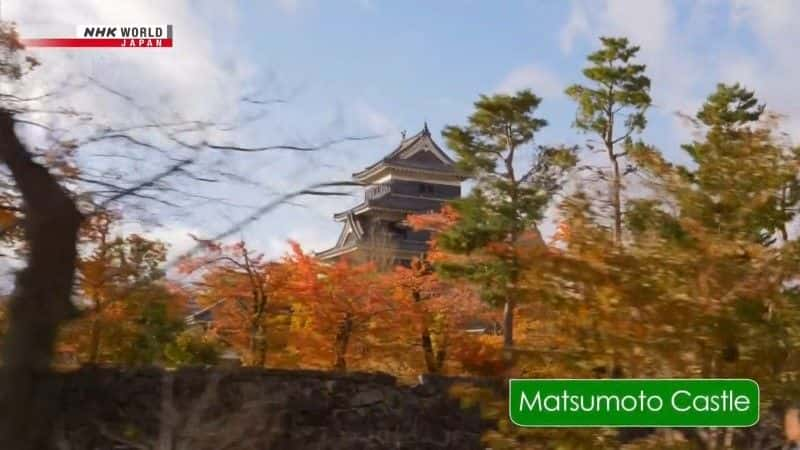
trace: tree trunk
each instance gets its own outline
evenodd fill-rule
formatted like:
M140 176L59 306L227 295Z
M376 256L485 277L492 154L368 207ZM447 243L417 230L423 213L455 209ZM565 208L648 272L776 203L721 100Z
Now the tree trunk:
M423 350L427 373L438 373L440 368L437 356L434 351L432 343L432 339L429 330L426 326L421 333L421 343Z
M264 367L266 363L266 358L267 348L265 332L260 326L256 326L251 331L250 349L253 365L257 367Z
M92 324L90 338L90 344L88 362L91 364L96 364L98 360L100 346L100 342L101 328L99 321L99 317L96 316Z
M432 340L429 328L424 325L421 334L421 344L423 351L426 368L427 373L438 373L441 369L445 356L444 352L441 348L438 353L434 351ZM418 289L413 289L412 296L415 303L420 303L422 300L422 295Z
M27 266L17 274L15 289L9 303L10 322L3 350L4 368L0 385L0 448L10 450L40 450L50 448L53 426L59 412L59 403L47 376L53 356L53 348L59 324L76 314L71 299L76 262L77 235L81 217L73 201L44 167L35 162L19 140L14 130L14 119L8 111L0 111L0 158L7 165L22 196L25 211L24 226L28 243Z
M447 352L448 341L446 336L444 336L440 347L436 353L436 361L437 373L442 371Z
M346 371L347 367L346 362L346 355L353 324L351 318L347 316L340 326L336 336L334 348L335 356L334 369L340 371Z
M503 314L503 357L506 362L510 362L512 359L512 351L514 343L513 336L513 321L514 317L515 299L509 295L506 299Z
M613 154L613 145L609 153L610 155L613 171L611 185L611 201L613 210L614 230L613 238L615 243L620 244L622 237L622 204L621 200L622 182L619 164L618 156Z

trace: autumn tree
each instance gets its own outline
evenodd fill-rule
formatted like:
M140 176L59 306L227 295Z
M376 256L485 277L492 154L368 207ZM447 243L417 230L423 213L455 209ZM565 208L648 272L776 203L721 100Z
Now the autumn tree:
M368 343L371 335L392 318L392 314L400 308L391 297L391 291L372 263L352 264L346 259L341 259L332 264L326 264L303 252L299 245L293 244L292 253L284 260L294 275L290 294L295 308L294 335L297 340L295 344L300 349L302 358L315 364L319 361L336 370L345 371L349 366L348 356L355 342Z
M135 341L160 337L166 341L170 340L166 329L162 332L147 327L159 319L166 328L180 312L182 305L170 304L175 300L164 286L164 273L162 268L166 255L166 245L162 242L148 239L138 234L120 235L117 228L120 217L115 212L107 211L92 216L87 220L81 233L83 247L78 264L78 300L81 318L70 326L67 332L67 338L78 344L79 351L86 362L93 363L131 358L130 347L124 352L121 346L126 341ZM127 358L120 355L121 351L128 354Z
M0 190L13 196L10 202L0 198L1 219L6 226L0 232L4 240L16 233L23 242L20 255L24 265L16 277L14 293L9 300L9 325L3 344L4 379L0 396L0 448L39 449L49 446L58 406L52 399L54 394L41 373L49 369L59 326L77 315L71 302L76 266L78 231L83 215L90 215L113 203L139 201L188 211L189 201L195 202L199 195L190 188L197 183L238 180L243 178L219 168L219 158L200 158L204 155L224 152L255 153L283 150L309 152L323 149L354 138L328 140L317 144L244 145L227 136L222 143L216 140L222 133L234 131L243 123L239 114L232 125L216 115L212 120L190 120L168 107L159 112L137 105L137 98L94 80L87 80L104 95L112 96L131 108L113 123L86 111L76 111L51 92L29 97L15 93L42 89L37 85L32 89L20 82L21 76L39 63L26 54L13 24L0 21L0 77L9 82L0 93L0 159L9 170L10 178L0 182ZM348 184L332 182L311 185L272 199L219 235L219 239L226 237L291 199L305 195L338 195L322 188ZM82 168L65 179L59 176L58 154L48 158L48 147L58 151L82 151ZM25 146L15 126L34 126L45 134L43 139L32 138ZM277 103L245 97L241 102L262 110ZM114 159L114 164L96 164L104 155ZM145 162L121 168L118 161ZM263 110L255 113L249 123L263 116ZM41 117L58 119L38 122ZM137 157L145 151L147 158Z
M45 448L48 444L56 412L51 398L38 380L41 372L49 368L58 326L76 312L70 301L75 265L77 234L81 217L73 201L46 167L34 160L32 153L24 146L15 129L14 111L4 104L0 108L0 158L9 170L24 213L20 219L27 247L24 269L18 273L14 292L9 301L9 325L3 344L4 371L0 391L0 447L22 450ZM3 21L0 25L0 76L5 80L18 81L26 67L33 66L35 61L21 53L23 49L14 26Z
M453 359L454 354L461 355L463 348L474 343L466 338L467 328L471 322L487 321L489 313L479 300L474 291L467 286L442 280L434 270L431 262L423 259L414 259L409 267L396 266L392 273L387 274L389 285L394 287L394 294L399 311L393 317L407 319L401 327L404 331L417 334L412 338L413 347L421 350L425 371L434 374L443 373L449 359Z
M754 302L749 307L769 311L768 316L779 312L794 290L787 284L793 275L786 265L796 257L797 243L794 238L777 245L777 236L787 237L785 229L798 202L797 190L798 152L775 137L773 122L757 123L764 110L752 93L737 85L719 85L696 116L706 128L705 138L682 147L696 163L693 168L669 164L647 146L637 146L633 154L647 170L652 182L651 187L658 190L660 201L640 201L632 207L631 227L640 237L659 232L677 249L685 250L697 262L684 278L700 307L726 315L742 312L735 304ZM712 364L715 352L740 353L740 339L728 336L703 359ZM668 201L675 206L667 210L663 203ZM733 323L747 323L740 316ZM727 327L733 333L732 324Z
M614 242L620 243L622 238L624 205L622 203L623 177L632 171L632 167L621 167L627 152L624 148L632 142L632 135L643 130L647 123L645 113L651 104L650 91L650 80L645 74L645 65L632 62L641 48L631 45L627 38L601 37L602 48L586 57L591 65L583 70L583 74L590 83L586 85L575 84L566 89L566 94L578 103L578 109L574 125L579 130L596 134L600 139L611 166L610 174L603 170L599 170L601 178L608 181L610 202L612 209Z
M420 259L414 259L409 267L397 266L393 274L400 292L400 296L408 296L405 300L411 300L410 304L421 310L423 301L437 294L437 290L441 288L430 264ZM446 336L440 332L441 339L434 341L431 330L435 325L425 316L420 326L420 345L422 349L427 372L434 373L441 371L446 356L447 348Z
M777 122L769 116L763 124L757 123L763 118L765 106L759 103L754 94L737 83L732 85L719 84L695 116L705 131L704 139L682 146L697 167L693 169L677 168L685 181L699 188L691 200L694 209L686 208L688 214L706 210L712 212L702 217L704 224L711 228L737 230L749 229L750 238L768 243L779 237L785 242L788 238L787 225L795 215L794 208L800 200L800 186L798 182L796 165L800 159L798 149L782 144L774 133Z
M166 364L173 366L190 366L203 365L212 366L217 364L224 349L223 344L214 336L210 336L202 330L189 327L176 334L173 340L164 347L163 352Z
M765 114L755 95L741 86L719 84L696 115L704 131L702 138L682 147L695 163L689 167L669 164L649 147L637 146L631 154L648 173L651 188L658 194L657 200L636 202L631 210L631 230L636 235L638 259L652 270L658 260L662 277L650 277L651 284L663 290L657 296L662 303L682 305L673 329L666 335L686 349L680 370L705 377L744 377L756 379L762 387L762 411L788 398L797 398L798 392L791 379L800 367L797 336L798 307L795 269L800 249L799 242L785 231L797 207L798 151L776 134L777 122ZM700 430L693 437L701 448L718 448L721 443L745 439L745 434L728 430Z
M287 282L289 274L280 263L267 260L263 254L254 252L242 241L227 245L209 241L199 240L205 248L204 253L185 259L180 267L184 273L197 275L199 279L193 283L195 300L203 307L208 308L212 318L212 331L223 341L240 354L244 364L260 367L267 365L270 336L279 337L272 329L277 328L281 320L287 321L291 310L281 293Z
M57 349L66 349L66 354L74 354L78 362L107 363L120 364L128 366L141 365L172 365L173 361L168 354L168 350L174 345L185 329L184 316L185 306L180 297L175 295L162 281L141 286L126 293L125 297L115 301L95 313L89 304L79 318L62 327Z
M516 336L519 371L533 377L698 377L753 378L761 384L764 428L776 423L773 413L789 400L797 399L796 375L800 365L796 270L799 241L787 230L797 206L798 152L776 132L777 124L751 92L738 85L719 85L696 114L699 138L682 147L692 161L691 165L672 164L654 147L629 142L623 151L642 176L642 197L628 202L620 227L627 235L623 248L617 234L607 233L607 218L597 212L592 198L579 190L560 203L559 228L546 252L535 253L536 264L522 264L520 301L536 298L539 308L518 309L518 321L524 323ZM776 432L772 429L682 429L651 433L644 429L637 436L622 429L588 433L582 430L528 430L512 427L506 416L507 400L475 387L462 390L462 397L483 404L499 426L485 437L492 448L675 448L756 448L756 435ZM474 260L482 255L466 254L458 257ZM536 323L544 315L550 327Z
M797 398L798 392L793 380L800 364L797 294L795 269L799 255L797 239L778 240L797 203L793 185L798 175L796 151L775 133L776 124L763 116L763 108L752 93L736 85L720 85L696 114L702 136L683 148L694 162L690 167L670 163L654 148L640 144L629 146L629 156L641 170L648 196L629 202L624 224L629 237L622 252L605 230L603 219L592 212L591 199L578 193L563 204L558 250L546 272L554 318L563 335L552 363L563 375L578 376L675 377L707 377L755 378L762 388L762 411L769 411L787 399ZM676 432L694 448L746 448L751 431L727 429L695 429ZM657 436L648 436L649 445L664 445ZM602 436L594 436L592 445L598 446ZM606 368L602 373L593 373L595 368Z
M483 299L491 304L503 305L504 315L503 320L504 346L508 352L514 345L514 311L518 299L522 298L520 252L543 244L538 227L546 207L559 187L561 174L575 163L573 149L537 147L533 145L535 134L548 123L534 115L542 99L526 89L513 95L480 96L466 126L447 126L443 132L449 147L458 154L457 167L473 177L476 184L467 197L453 201L451 205L459 220L436 237L439 249L453 254L470 256L456 261L442 261L438 268L447 275L467 279L481 286Z

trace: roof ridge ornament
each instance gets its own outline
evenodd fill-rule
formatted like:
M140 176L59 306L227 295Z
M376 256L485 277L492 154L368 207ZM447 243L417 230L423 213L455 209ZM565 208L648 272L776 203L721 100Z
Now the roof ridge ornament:
M425 135L430 135L430 132L428 127L427 120L424 121L424 126L422 132Z

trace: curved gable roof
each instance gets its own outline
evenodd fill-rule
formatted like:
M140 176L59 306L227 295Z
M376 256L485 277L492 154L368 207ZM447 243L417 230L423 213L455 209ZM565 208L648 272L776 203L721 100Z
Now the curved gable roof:
M383 166L398 166L453 174L457 173L454 162L434 141L426 124L420 132L409 138L403 140L396 149L377 162L354 174L353 177L357 179L367 176Z

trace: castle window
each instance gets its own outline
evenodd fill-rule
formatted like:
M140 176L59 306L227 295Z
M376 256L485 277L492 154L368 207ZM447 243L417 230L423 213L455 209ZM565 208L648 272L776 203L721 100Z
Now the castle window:
M419 192L425 194L433 194L434 192L434 186L430 184L425 183L421 183L420 185L419 183Z

